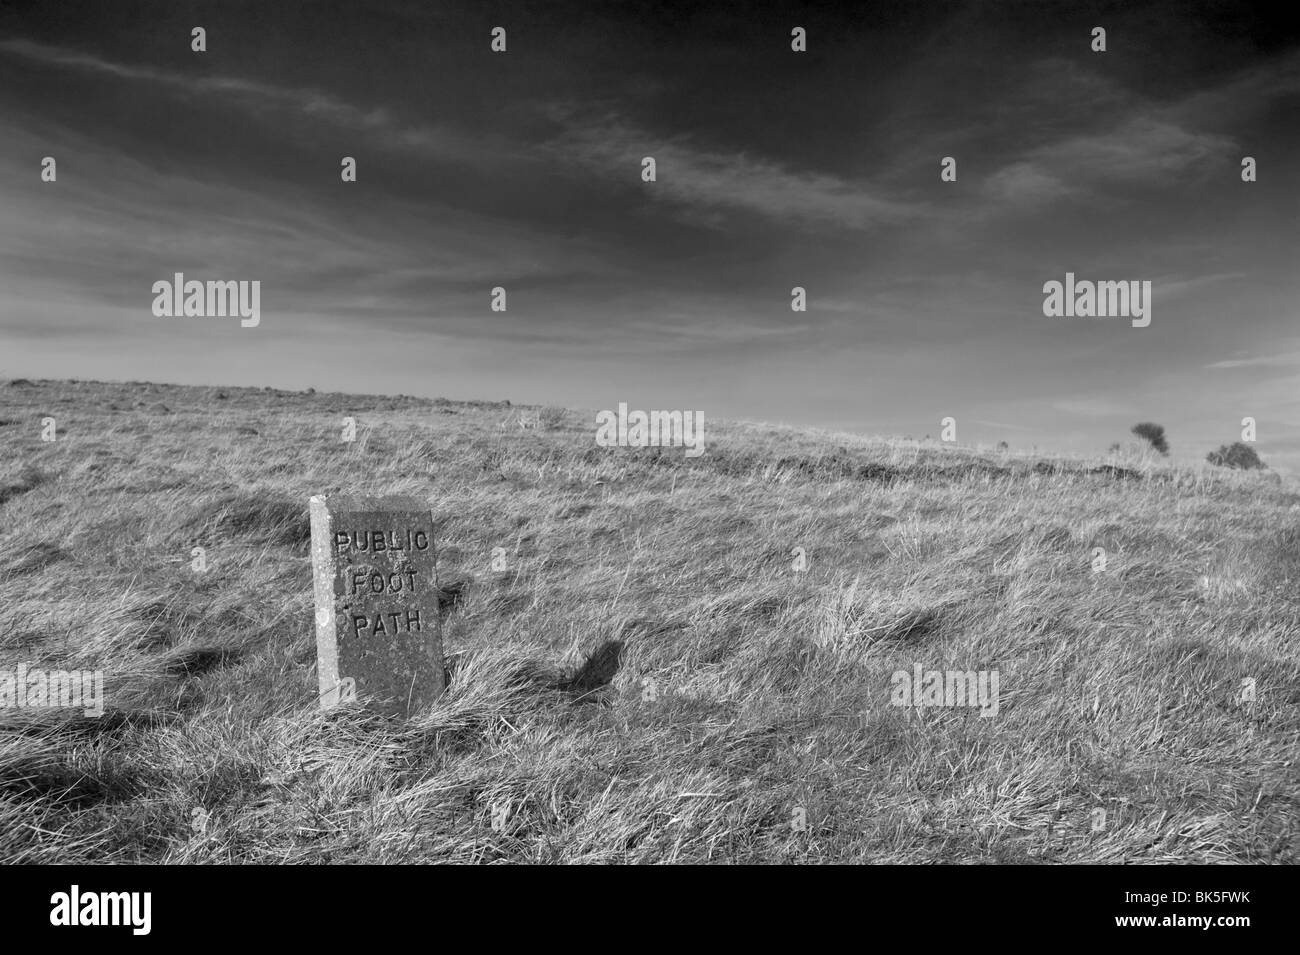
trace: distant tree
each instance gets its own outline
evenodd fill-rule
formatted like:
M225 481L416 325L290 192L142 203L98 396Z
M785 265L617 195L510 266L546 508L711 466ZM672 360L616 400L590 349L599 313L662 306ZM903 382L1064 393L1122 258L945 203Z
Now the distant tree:
M1254 469L1263 469L1267 467L1253 448L1241 441L1237 441L1230 445L1221 446L1218 450L1210 452L1206 459L1209 463L1218 466L1247 470Z
M1117 453L1121 450L1121 446L1119 442L1113 442L1109 447L1108 451L1113 454Z
M1160 454L1167 456L1169 449L1164 426L1149 422L1142 422L1133 426L1131 433L1145 440Z
M1009 444L1005 441L999 441L996 449L1004 451L1009 450Z

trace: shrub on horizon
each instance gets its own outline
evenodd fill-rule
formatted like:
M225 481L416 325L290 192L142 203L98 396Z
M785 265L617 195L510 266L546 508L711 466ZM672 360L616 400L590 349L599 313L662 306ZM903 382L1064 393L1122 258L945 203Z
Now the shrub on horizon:
M1256 451L1247 444L1237 441L1230 445L1224 445L1207 455L1206 460L1212 465L1244 470L1257 469L1264 469L1268 466L1260 459Z
M1169 447L1163 426L1150 422L1140 422L1132 427L1131 432L1149 443L1153 449L1162 455L1168 455Z

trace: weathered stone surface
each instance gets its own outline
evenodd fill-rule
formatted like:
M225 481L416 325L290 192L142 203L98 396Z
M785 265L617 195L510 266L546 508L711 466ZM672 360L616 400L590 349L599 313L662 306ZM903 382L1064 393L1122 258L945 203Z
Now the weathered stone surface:
M357 698L369 698L377 708L390 713L409 714L438 697L445 688L436 578L436 553L431 512L425 503L410 497L315 497L310 502L319 684L322 707Z

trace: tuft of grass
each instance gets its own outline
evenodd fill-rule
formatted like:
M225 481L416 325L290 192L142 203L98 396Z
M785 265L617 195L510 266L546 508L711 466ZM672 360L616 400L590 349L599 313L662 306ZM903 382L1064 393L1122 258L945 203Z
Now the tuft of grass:
M310 542L310 519L305 502L254 492L243 491L223 495L215 501L201 506L190 525L191 536L196 539L218 539L231 536L253 538L266 543L302 547Z
M13 477L6 479L0 478L0 505L4 505L11 500L29 492L47 482L50 478L46 472L34 467L24 467Z
M0 577L16 577L41 571L53 564L70 559L70 555L60 547L48 542L37 542L8 555L0 556Z

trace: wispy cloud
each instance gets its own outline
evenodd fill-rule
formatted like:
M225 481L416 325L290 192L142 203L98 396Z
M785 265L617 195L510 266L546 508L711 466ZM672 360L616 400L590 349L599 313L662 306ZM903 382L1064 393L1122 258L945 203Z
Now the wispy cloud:
M1227 272L1182 278L1164 277L1158 277L1153 280L1162 300L1168 300L1187 293L1202 290L1208 286L1222 282L1249 277L1247 272Z
M1233 154L1233 140L1221 135L1192 131L1152 115L1138 115L1127 119L1105 132L1074 135L1035 149L995 171L982 186L986 197L997 202L1013 201L1021 205L1034 205L1087 194L1100 194L1117 185L1169 186L1200 168L1203 177L1214 162Z
M1133 406L1117 401L1097 396L1082 396L1053 401L1051 405L1054 409L1077 416L1091 418L1100 418L1131 414Z
M729 210L756 214L781 223L816 229L834 228L865 230L908 221L922 214L923 207L886 198L867 182L848 180L821 172L792 169L779 163L744 153L709 149L682 135L667 137L639 127L616 114L583 118L569 107L554 107L551 115L563 121L563 132L541 148L558 160L575 162L607 179L625 180L631 185L643 185L647 199L667 201L694 210ZM642 159L650 156L656 160L656 182L641 184Z
M1225 369L1251 367L1269 367L1300 368L1300 350L1282 353L1256 356L1246 358L1222 360L1203 366L1208 369Z
M302 111L340 124L361 128L377 128L391 125L391 118L384 109L362 110L318 90L287 88L234 77L193 75L133 65L129 66L84 53L22 40L0 40L0 51L44 65L101 74L127 80L146 82L186 92L228 94Z
M1022 432L1031 432L1037 430L1036 428L1024 425L993 421L982 419L972 419L972 423L996 429L1007 430Z
M246 107L252 114L280 123L287 117L304 117L347 129L365 132L380 146L405 148L433 156L477 161L489 152L483 146L452 130L423 124L404 124L386 107L363 108L319 89L286 87L238 77L195 75L137 65L127 65L82 52L27 41L13 39L0 41L0 52L42 65L144 83L179 96L221 95Z

